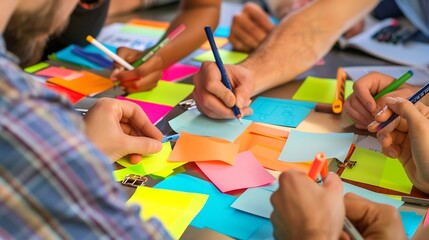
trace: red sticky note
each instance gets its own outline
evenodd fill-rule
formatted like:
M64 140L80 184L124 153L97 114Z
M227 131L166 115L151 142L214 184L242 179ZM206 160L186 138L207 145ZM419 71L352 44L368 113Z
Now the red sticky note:
M164 70L161 79L167 81L176 81L182 79L191 75L194 74L199 71L199 68L192 66L185 65L181 64L175 64Z
M116 99L129 101L135 103L141 107L144 111L148 117L151 122L151 123L155 124L156 123L169 113L173 108L174 107L164 105L146 102L130 99L120 96L119 95Z
M215 162L214 161L208 162L196 162L197 165L212 182L223 192L227 192L235 190L261 186L269 184L275 181L275 177L270 174L257 160L249 150L238 154L233 165L230 165L219 161Z
M86 96L63 87L54 84L46 83L46 87L55 92L59 94L63 95L73 104L77 103L80 100Z
M66 78L70 80L71 80L71 77L77 77L82 76L82 74L76 71L68 69L52 66L51 66L35 73L35 75L49 77L53 77Z

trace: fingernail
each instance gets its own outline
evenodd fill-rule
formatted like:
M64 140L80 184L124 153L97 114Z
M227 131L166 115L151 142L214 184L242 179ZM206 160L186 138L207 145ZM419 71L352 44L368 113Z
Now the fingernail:
M398 151L391 149L393 150L390 150L388 151L389 157L394 158L396 158L398 153L396 152Z
M243 108L243 104L244 106L243 102L244 102L242 98L238 97L237 96L236 103L237 107L239 108Z
M386 99L386 103L390 104L394 104L398 102L398 99L397 98L389 97L387 98Z
M372 107L371 108L372 104L368 102L368 103L365 104L365 106L367 109L367 110L371 112L373 110L371 109Z
M387 109L387 106L384 106L386 107L382 107L384 108L376 114L376 117L378 117L384 113Z
M372 122L368 125L368 127L372 127L374 125L378 123L375 121L374 121Z

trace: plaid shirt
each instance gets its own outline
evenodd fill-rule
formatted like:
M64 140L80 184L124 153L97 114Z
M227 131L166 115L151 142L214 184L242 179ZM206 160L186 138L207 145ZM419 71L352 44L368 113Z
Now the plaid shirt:
M110 159L97 150L82 132L84 126L81 117L74 111L66 100L30 79L20 70L6 50L3 40L0 36L0 239L169 239L170 237L159 221L152 219L143 223L139 216L140 209L135 206L129 207L125 205L126 197L118 183L116 183L112 175L112 165Z

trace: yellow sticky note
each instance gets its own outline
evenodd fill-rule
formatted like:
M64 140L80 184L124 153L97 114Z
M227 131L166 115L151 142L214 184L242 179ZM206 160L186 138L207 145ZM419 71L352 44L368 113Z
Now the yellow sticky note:
M320 78L309 76L304 81L300 87L296 92L292 98L292 99L297 100L309 101L314 102L331 104L335 97L337 80L335 79ZM353 81L346 81L345 92L345 99L353 92Z
M218 51L223 63L226 64L236 64L241 62L247 58L248 54L239 52L231 51L223 49L219 49ZM193 58L194 60L202 62L207 61L215 61L212 51L206 51L206 52L199 55Z
M174 239L179 239L191 222L203 207L208 198L208 195L175 191L145 187L138 187L132 197L128 200L127 204L136 204L142 206L142 209L140 215L143 220L147 220L154 217L160 220L164 226Z

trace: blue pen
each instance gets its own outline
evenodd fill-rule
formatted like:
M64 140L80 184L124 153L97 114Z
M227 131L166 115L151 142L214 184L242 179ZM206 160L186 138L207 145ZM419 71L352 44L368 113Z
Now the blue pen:
M429 83L426 83L425 85L414 94L408 99L411 103L415 104L417 102L426 95L429 91ZM397 114L393 114L389 119L379 125L377 128L378 131L382 129L398 117L398 115Z
M164 138L160 141L163 143L176 140L180 137L180 134L178 133L173 135L168 136L164 136Z
M225 69L219 54L218 51L217 47L214 40L213 34L209 25L205 27L205 32L210 45L214 56L217 67L218 67L221 74L221 80L224 86L228 88L228 89L232 91L232 87L229 80ZM242 125L241 114L241 113L239 109L235 104L232 108L232 110L235 116L240 122Z

